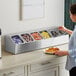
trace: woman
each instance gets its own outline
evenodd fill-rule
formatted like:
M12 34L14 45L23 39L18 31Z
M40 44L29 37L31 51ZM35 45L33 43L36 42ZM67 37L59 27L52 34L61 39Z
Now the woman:
M69 50L67 51L63 50L62 52L61 50L55 53L56 55L60 56L67 55L66 69L70 71L69 72L70 76L76 76L76 25L74 31L69 30L64 27L59 27L59 30L61 30L65 31L70 34L71 34L70 40L69 43ZM74 5L71 5L70 10L70 17L73 22L76 22L76 4L72 4Z

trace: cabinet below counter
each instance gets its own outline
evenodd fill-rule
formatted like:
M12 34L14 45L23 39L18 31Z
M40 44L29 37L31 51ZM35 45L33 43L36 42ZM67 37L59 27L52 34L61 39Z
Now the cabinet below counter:
M10 53L3 51L2 56L2 58L0 60L0 76L47 76L45 75L50 76L50 75L53 76L64 76L62 75L67 76L69 76L68 72L65 70L66 56L58 57L60 56L52 55L48 55L44 53L44 50L46 49L41 49L39 50L38 50L30 52L20 54L14 55L13 55ZM57 47L64 50L68 50L68 44L64 44L63 45L59 45L55 46ZM63 74L64 72L65 74L65 75Z

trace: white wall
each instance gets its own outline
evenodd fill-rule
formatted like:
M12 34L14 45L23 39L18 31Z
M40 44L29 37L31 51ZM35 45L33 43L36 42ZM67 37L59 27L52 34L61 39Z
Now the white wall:
M44 27L54 26L58 25L56 26L64 25L64 0L45 0L45 18L39 19L26 20L20 21L19 18L19 0L0 0L0 28L2 29L2 33L3 35L11 33L21 32L30 30Z

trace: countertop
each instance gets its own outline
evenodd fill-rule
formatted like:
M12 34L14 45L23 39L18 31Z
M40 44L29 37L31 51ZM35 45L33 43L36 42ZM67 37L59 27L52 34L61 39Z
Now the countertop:
M32 51L30 52L23 53L15 55L14 55L3 50L2 53L2 58L0 60L0 70L4 70L5 69L14 67L18 66L25 65L33 63L41 62L42 61L46 61L48 59L49 60L59 58L59 56L53 55L48 55L44 53L44 50L46 49L41 49L39 50ZM67 44L64 44L64 45L58 46L56 47L59 47L61 49L67 49L67 48ZM65 57L67 56L63 56L61 57ZM66 45L66 47L64 46L65 45Z

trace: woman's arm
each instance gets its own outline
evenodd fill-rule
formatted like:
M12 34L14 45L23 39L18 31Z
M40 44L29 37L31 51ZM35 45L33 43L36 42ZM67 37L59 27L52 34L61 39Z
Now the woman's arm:
M61 25L58 29L66 32L71 35L73 31L66 28L62 26Z

